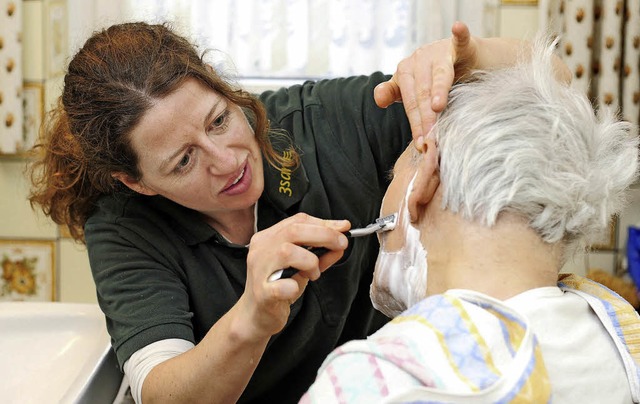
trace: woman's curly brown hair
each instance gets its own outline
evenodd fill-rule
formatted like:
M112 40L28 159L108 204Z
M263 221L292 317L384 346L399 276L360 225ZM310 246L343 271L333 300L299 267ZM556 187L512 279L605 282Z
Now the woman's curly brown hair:
M245 91L235 88L223 79L207 64L188 40L174 33L168 26L143 23L126 23L112 26L93 35L70 61L64 81L64 88L56 108L50 113L43 129L41 141L34 149L35 159L29 170L33 186L29 198L32 207L38 206L58 224L67 225L73 238L80 242L84 242L83 227L100 196L117 192L127 192L126 188L112 177L112 173L121 172L136 180L141 178L138 162L128 135L155 101L173 92L188 78L194 78L242 108L249 118L264 156L272 164L291 166L291 160L284 160L274 150L269 139L269 126L264 107L256 98Z

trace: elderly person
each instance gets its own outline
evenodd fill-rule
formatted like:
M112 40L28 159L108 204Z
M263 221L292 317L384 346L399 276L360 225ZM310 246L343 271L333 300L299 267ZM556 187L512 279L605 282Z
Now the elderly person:
M383 234L370 294L376 308L395 319L366 340L353 341L338 348L328 357L302 402L492 402L617 403L640 402L640 321L635 310L615 293L580 276L558 273L567 260L605 228L611 216L620 210L626 188L637 178L638 142L629 123L619 122L607 111L597 118L586 96L555 80L551 63L553 46L541 40L535 47L533 62L524 62L513 68L475 74L450 92L450 103L438 120L422 154L409 146L396 163L382 207L384 216L398 211L398 222L394 230Z

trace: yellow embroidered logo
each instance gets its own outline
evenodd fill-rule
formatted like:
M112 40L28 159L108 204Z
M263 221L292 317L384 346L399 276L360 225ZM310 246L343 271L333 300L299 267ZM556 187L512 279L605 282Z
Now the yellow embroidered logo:
M281 167L279 170L280 172L279 193L282 193L290 197L292 196L291 181L291 170L285 167ZM283 152L283 158L287 161L291 161L292 157L292 150L287 150Z

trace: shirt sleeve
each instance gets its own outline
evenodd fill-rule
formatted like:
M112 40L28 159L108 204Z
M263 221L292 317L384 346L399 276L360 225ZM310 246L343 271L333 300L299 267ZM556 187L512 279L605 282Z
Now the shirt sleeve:
M155 226L154 221L143 217L143 213L134 212L135 216L126 217L120 216L114 219L102 216L92 217L85 228L85 232L92 273L96 285L98 302L105 315L107 328L112 338L112 344L121 367L132 353L149 344L164 339L177 338L195 342L191 320L193 315L190 309L186 281L179 271L180 265L179 258L173 255L174 247L169 245L170 239L151 234L162 234Z
M142 348L134 353L124 364L124 371L129 383L133 399L138 404L142 403L142 387L145 380L152 369L159 364L167 360L177 356L189 350L195 346L192 342L179 339L168 339L155 342Z

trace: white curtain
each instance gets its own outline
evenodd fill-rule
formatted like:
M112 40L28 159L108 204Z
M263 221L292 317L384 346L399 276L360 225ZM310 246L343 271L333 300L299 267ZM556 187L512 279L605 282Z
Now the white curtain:
M475 36L495 36L499 0L214 0L68 0L79 3L75 13L91 12L97 28L120 21L137 20L173 22L176 29L190 37L204 49L214 49L210 54L213 62L232 74L242 77L299 78L336 76L369 73L375 70L392 73L400 60L421 44L449 36L451 26L456 19L466 22ZM78 15L75 21L87 21L86 15ZM77 36L71 42L78 47L82 43ZM90 31L83 29L84 37Z

